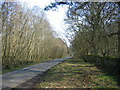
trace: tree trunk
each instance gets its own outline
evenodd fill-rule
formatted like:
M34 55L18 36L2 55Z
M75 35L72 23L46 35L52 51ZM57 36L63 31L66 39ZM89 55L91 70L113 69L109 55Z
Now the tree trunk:
M120 33L119 35L120 31L120 17L118 17L118 58L120 58ZM118 6L119 4L118 13L120 13L120 2L119 1Z

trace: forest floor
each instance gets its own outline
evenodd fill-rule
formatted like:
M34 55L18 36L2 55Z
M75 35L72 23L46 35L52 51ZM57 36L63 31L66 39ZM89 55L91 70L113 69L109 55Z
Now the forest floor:
M69 59L60 64L56 66L55 66L49 70L49 71L45 73L44 77L42 77L42 81L41 81L34 87L37 88L120 88L120 86L118 86L116 81L114 77L112 76L110 76L106 74L93 65L83 61L84 60L73 59Z

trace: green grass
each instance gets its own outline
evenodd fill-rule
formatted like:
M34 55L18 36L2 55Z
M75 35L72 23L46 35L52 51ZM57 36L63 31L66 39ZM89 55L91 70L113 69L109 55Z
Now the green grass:
M117 82L115 81L114 77L109 76L104 73L93 65L85 62L81 60L71 60L69 59L64 62L54 67L47 72L46 73L44 77L43 77L41 82L36 85L36 88L119 88L119 86L117 86Z

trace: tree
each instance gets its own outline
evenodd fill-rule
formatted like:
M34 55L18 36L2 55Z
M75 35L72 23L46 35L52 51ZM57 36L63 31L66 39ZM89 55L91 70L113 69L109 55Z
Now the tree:
M2 5L1 9L2 17L2 62L3 70L5 69L9 69L13 68L18 67L21 65L38 62L40 62L43 60L49 60L50 58L50 56L55 56L54 58L58 58L63 56L65 55L61 53L67 52L65 50L63 51L65 45L62 43L58 43L63 46L61 47L56 48L57 50L58 51L54 54L59 53L60 54L55 55L50 53L53 52L53 48L54 48L59 44L56 44L60 41L56 41L56 38L53 33L54 33L52 29L50 24L46 18L45 14L39 7L35 7L31 9L28 8L26 4L22 4L19 2L3 2Z
M119 54L120 50L119 51L120 46L119 42L120 42L119 36L119 32L118 27L113 29L114 30L110 30L112 26L114 26L115 23L117 23L116 26L118 23L118 13L119 3L99 2L71 2L67 1L69 2L59 2L51 3L51 5L49 5L44 9L47 10L57 8L58 5L69 5L68 11L67 14L68 18L65 20L68 22L65 22L70 24L70 28L69 29L73 30L75 33L75 37L74 35L73 41L71 44L76 42L77 46L76 44L76 47L78 47L77 45L79 45L78 43L79 43L82 37L85 37L82 41L88 43L88 44L92 49L86 51L90 52L95 55L111 55L120 56ZM83 45L80 47L84 47L84 43ZM83 27L84 29L85 32L83 32ZM79 40L78 41L78 37L80 37ZM83 35L87 35L86 37ZM117 37L116 35L118 35L118 39ZM75 47L75 45L74 43L74 46L72 47ZM76 50L77 51L79 49L76 49ZM77 34L80 33L82 34ZM77 36L77 40L76 38ZM112 37L109 37L110 36Z
M86 36L86 40L85 37L83 41L88 42L88 45L93 49L92 51L94 55L100 54L99 55L102 53L102 55L110 55L110 52L109 52L112 47L116 47L112 50L118 49L117 48L116 46L112 46L111 48L108 48L110 44L112 41L110 41L109 40L111 39L106 36L110 33L112 33L118 31L118 28L113 30L109 30L111 25L113 25L113 23L115 23L118 19L118 5L115 3L100 3L102 2L95 3L91 2L91 3L84 4L82 3L78 3L72 7L71 7L70 11L69 9L70 14L68 14L68 18L71 18L67 20L73 20L71 21L75 23L71 25L77 26L76 27L76 31L75 29L76 33L82 32L80 33L83 33L84 30L85 32L84 33L87 33L87 35L85 34ZM80 39L79 42L81 37L82 36L78 36L78 34L76 34L79 39ZM114 43L118 43L117 41L113 41L114 42ZM80 7L83 5L84 5L84 7ZM114 39L116 40L116 38L111 38ZM91 52L91 51L92 50L88 51ZM116 50L115 53L117 53ZM85 45L84 43L83 45ZM106 10L107 9L109 10ZM107 37L104 37L105 36ZM75 39L74 40L75 42Z

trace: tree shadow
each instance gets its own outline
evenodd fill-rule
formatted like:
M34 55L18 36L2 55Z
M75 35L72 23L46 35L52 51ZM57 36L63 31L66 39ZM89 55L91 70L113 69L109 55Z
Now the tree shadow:
M97 68L100 69L103 73L105 73L106 75L111 76L114 78L115 81L116 81L118 86L120 86L120 72L119 71L120 71L120 68L119 67L120 67L120 59L119 58L113 59L113 61L116 60L115 66L111 66L109 63L108 64L103 62L104 60L107 60L108 59L108 62L110 62L109 58L107 58L106 57L104 58L104 57L97 57L97 59L96 58L95 59L93 57L88 57L86 56L85 58L83 58L84 61L89 63L92 64L97 67ZM101 63L98 63L101 60ZM94 60L92 61L93 58ZM112 60L112 58L110 58ZM87 60L88 59L88 60ZM103 61L102 60L103 60ZM97 62L98 61L98 62ZM102 64L101 64L102 63Z

